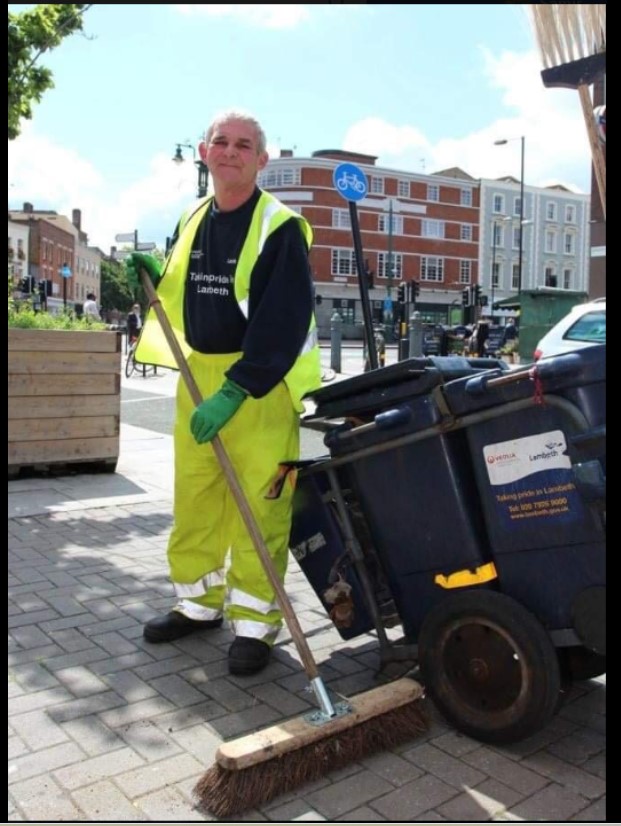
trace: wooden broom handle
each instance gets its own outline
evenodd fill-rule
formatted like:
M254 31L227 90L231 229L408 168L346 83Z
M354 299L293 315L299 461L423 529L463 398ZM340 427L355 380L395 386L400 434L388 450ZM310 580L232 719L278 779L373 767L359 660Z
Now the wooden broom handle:
M588 85L583 84L578 86L578 90L588 135L590 145L595 176L599 192L604 219L606 221L606 164L603 150L596 127L593 111L593 107Z
M244 522L253 542L267 576L275 592L278 603L302 661L307 675L311 681L319 676L318 668L283 585L280 580L258 525L229 458L218 435L216 435L211 443ZM145 270L141 269L140 274L143 287L160 324L192 400L197 406L203 401L203 397L191 372L189 366L149 276Z

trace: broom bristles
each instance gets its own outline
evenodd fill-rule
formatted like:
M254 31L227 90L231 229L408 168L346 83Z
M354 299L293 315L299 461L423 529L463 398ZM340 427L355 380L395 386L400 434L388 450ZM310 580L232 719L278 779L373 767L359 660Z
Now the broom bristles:
M306 744L297 750L239 770L224 769L217 763L208 770L195 786L194 791L199 806L218 817L226 817L267 803L279 795L324 776L329 772L343 767L381 750L389 749L418 737L428 729L428 721L420 700L407 704L314 743Z
M566 63L606 51L606 4L568 4L528 4L535 35L543 63L546 68Z

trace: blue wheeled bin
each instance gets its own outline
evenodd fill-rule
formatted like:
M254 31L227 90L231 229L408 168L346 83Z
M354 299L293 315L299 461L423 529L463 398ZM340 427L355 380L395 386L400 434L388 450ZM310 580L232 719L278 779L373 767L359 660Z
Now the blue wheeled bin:
M325 440L335 463L334 479L345 499L354 534L367 551L367 564L375 557L376 563L372 579L387 584L407 636L415 641L425 614L445 588L444 578L460 570L474 582L484 581L484 568L490 559L489 550L481 539L483 526L465 433L447 434L437 430L443 417L434 396L446 379L480 375L479 361L456 357L429 357L409 360L332 385L313 395L317 405L316 416L351 417L363 426L351 428L346 424L329 431ZM294 515L291 545L294 554L321 599L331 580L325 577L345 551L346 536L340 544L329 531L314 539L313 526L335 516L336 508L330 506L328 471L332 472L332 463L319 462L301 473L294 503ZM323 542L322 552L310 555L305 551L308 541ZM413 444L409 438L412 434L430 433L434 436ZM398 451L393 448L394 439L407 438ZM357 595L356 572L352 569L351 580ZM361 601L356 611L369 619ZM445 526L443 532L436 531L438 520Z
M329 453L301 471L294 509L293 545L302 546L324 510L331 514L333 532L323 545L324 561L312 570L300 558L300 564L319 596L324 595L336 563L343 580L351 580L352 612L359 619L349 636L367 631L371 623L377 632L383 661L416 653L427 689L448 720L469 736L495 743L516 741L542 728L558 707L562 688L571 680L605 671L605 625L601 608L605 603L605 549L603 496L605 488L605 348L596 347L512 371L503 362L455 357L413 359L324 388L312 396L317 406L314 421L323 421ZM392 605L406 637L399 643L389 643L381 626L389 613L378 606ZM311 483L317 491L314 499L303 492Z
M577 636L574 642L600 655L605 655L606 555L604 516L605 442L605 344L543 360L526 371L515 371L510 379L485 377L448 382L443 392L453 415L462 417L480 413L484 416L466 429L482 509L501 589L527 607L559 641Z

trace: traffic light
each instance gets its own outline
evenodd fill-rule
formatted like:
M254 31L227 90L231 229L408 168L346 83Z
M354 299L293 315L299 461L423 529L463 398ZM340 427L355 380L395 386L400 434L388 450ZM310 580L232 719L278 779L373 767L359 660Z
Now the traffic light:
M321 304L323 299L321 295L320 294L316 294L315 297L315 301L316 305L320 305Z
M470 306L470 290L469 288L465 288L462 292L462 304L465 308L466 307Z
M479 284L475 284L473 290L474 294L473 298L474 298L473 302L474 306L481 306L481 287Z
M19 288L21 292L29 294L33 292L35 284L35 280L33 276L26 276L21 278L19 284Z
M411 288L412 298L413 302L418 296L420 292L420 285L418 281L414 280L411 283Z
M53 282L48 279L42 279L37 284L39 295L40 293L41 298L52 296L53 288Z
M397 289L397 297L398 303L403 304L405 304L405 286L404 284L400 284Z

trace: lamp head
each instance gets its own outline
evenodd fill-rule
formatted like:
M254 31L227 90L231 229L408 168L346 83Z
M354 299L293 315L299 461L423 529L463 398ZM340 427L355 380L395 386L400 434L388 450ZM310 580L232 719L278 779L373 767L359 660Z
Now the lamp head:
M175 154L172 159L173 163L180 164L184 162L184 158L182 153L181 144L177 144Z

